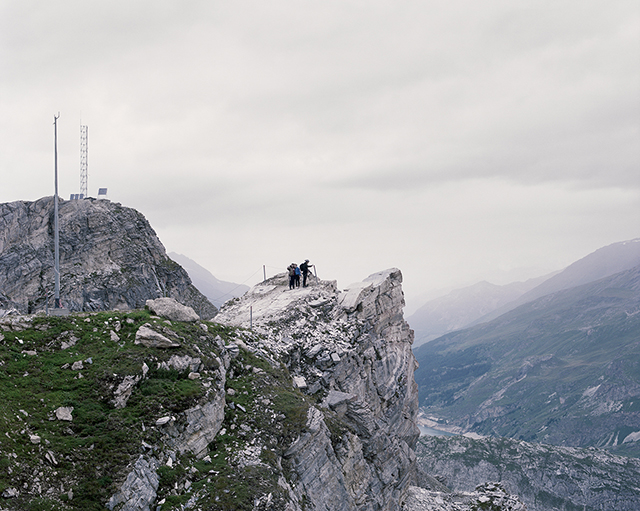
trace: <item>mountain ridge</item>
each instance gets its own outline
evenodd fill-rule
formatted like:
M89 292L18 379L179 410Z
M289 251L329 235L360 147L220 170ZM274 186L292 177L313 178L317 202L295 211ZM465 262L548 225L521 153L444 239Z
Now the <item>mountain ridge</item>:
M415 376L420 388L421 404L432 414L446 419L467 431L561 445L606 447L617 452L638 456L640 449L633 435L640 430L640 339L636 336L640 329L640 265L588 284L547 295L522 305L492 321L443 336L416 349L416 357L420 365Z
M416 346L450 332L464 328L497 309L512 302L525 293L538 285L553 274L504 285L497 285L486 281L482 281L470 286L453 290L447 294L429 301L416 310L407 320L414 330L416 338Z
M552 276L533 289L525 293L512 302L493 311L477 319L469 326L489 321L525 303L555 292L575 287L604 278L628 269L640 264L640 237L635 239L614 243L601 248L576 261L561 271Z
M207 297L212 304L219 308L228 300L241 296L249 290L249 286L223 281L215 277L210 271L203 267L193 260L184 255L169 251L168 256L182 266L187 272L195 287Z

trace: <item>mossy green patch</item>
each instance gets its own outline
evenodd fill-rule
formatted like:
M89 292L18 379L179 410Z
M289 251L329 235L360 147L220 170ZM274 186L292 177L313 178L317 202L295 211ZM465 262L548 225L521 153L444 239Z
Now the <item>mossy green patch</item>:
M142 442L157 446L162 437L154 426L157 418L168 413L177 414L197 404L206 391L201 380L190 380L187 372L159 370L157 365L174 354L200 356L205 367L217 367L215 337L194 324L169 324L152 316L148 311L73 314L66 317L34 317L29 328L19 331L4 331L0 351L0 489L16 488L20 495L2 504L14 509L104 509L104 504L122 482L132 461L142 452ZM181 348L168 351L135 345L135 332L144 322L171 330L181 341ZM115 408L113 394L128 375L136 380L125 408ZM72 407L72 421L58 420L55 410L61 407ZM207 355L201 355L195 347L197 343L207 348ZM53 496L46 499L39 496L42 491ZM149 368L143 378L143 363Z

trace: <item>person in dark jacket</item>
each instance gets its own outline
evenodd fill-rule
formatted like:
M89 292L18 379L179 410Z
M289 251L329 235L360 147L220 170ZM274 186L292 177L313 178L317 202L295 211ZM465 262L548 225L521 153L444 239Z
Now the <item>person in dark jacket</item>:
M300 265L300 269L302 273L303 279L303 287L307 287L307 280L310 269L314 265L310 265L308 259L307 259L302 263Z

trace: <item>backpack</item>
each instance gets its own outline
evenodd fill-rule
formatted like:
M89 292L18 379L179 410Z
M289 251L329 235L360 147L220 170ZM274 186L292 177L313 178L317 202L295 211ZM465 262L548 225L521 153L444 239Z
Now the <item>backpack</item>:
M301 274L300 269L299 267L295 267L295 275L299 276Z

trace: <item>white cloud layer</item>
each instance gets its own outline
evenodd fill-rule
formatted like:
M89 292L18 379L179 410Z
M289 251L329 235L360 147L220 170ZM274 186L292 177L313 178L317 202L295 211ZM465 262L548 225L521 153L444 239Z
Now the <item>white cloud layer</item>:
M53 192L52 116L60 111L60 187L62 196L79 192L79 123L89 124L89 188L108 187L111 199L144 212L168 249L185 254L226 280L256 282L266 264L269 275L307 257L317 263L321 278L337 278L341 287L391 265L402 268L409 298L433 288L499 278L501 272L530 267L528 274L558 269L603 245L640 236L640 6L635 0L442 2L334 1L316 3L285 1L107 1L103 2L0 0L0 173L0 201L33 200Z

